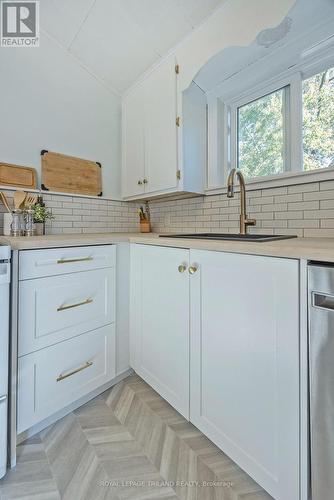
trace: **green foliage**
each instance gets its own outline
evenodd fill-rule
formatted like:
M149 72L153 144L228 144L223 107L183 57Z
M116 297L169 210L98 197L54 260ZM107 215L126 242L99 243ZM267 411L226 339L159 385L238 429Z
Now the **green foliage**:
M247 178L282 173L284 169L283 154L283 118L282 111L284 90L279 90L239 108L238 117L238 137L239 141L238 162L239 167Z
M53 216L51 211L46 208L46 207L39 204L36 204L32 207L34 211L34 222L39 223L44 222L48 219L54 219L54 216Z
M247 178L276 174L284 172L284 88L239 108L238 115L238 165ZM303 82L303 132L304 170L311 170L326 167L334 167L334 67Z
M334 68L333 68L308 79L303 82L303 123L304 167L305 170L311 170L326 167L334 166Z

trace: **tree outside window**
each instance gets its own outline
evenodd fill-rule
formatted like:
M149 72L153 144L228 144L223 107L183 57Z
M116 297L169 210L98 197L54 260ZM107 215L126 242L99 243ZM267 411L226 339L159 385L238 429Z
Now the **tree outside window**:
M312 170L327 167L334 167L334 67L303 81L303 141L304 163L304 170Z

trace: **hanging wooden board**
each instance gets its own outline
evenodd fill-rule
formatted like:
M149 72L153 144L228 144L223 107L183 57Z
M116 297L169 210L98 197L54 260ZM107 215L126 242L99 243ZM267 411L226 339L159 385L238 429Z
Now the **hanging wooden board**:
M31 189L36 189L37 185L37 178L36 171L34 168L5 163L0 162L0 185L10 186Z
M101 164L99 163L70 156L43 150L41 153L42 175L42 189L50 191L97 196L102 196Z

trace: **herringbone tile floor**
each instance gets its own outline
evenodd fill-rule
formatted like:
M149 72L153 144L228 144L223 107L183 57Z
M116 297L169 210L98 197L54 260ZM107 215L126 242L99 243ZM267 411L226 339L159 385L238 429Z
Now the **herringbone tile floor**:
M271 500L270 496L264 491L244 472L215 446L197 429L189 423L144 382L138 376L133 375L59 421L18 447L18 462L16 468L10 471L0 483L0 500L18 499L23 500L98 500L102 499L121 500Z

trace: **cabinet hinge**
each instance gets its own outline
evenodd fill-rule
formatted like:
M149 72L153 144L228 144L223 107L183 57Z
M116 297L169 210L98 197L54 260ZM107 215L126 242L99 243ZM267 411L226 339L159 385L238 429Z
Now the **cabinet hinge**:
M178 115L176 118L176 126L179 127L180 125L180 118Z
M175 67L175 73L178 74L179 74L180 68L178 64L176 64Z
M181 171L179 170L177 170L176 175L177 179L180 180L181 178Z

